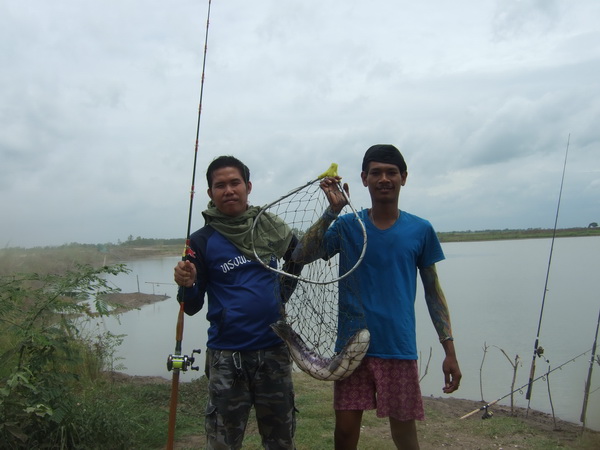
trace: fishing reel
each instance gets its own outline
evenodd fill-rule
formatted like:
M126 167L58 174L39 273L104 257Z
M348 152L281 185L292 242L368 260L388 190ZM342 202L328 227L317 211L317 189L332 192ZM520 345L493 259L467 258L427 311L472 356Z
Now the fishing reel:
M200 354L202 350L194 349L191 356L183 355L174 355L172 354L168 356L167 364L167 368L169 371L176 370L187 371L189 367L192 370L198 371L200 367L191 365L195 362L194 354Z
M487 419L491 419L493 416L493 412L486 407L482 416L483 421L484 420Z

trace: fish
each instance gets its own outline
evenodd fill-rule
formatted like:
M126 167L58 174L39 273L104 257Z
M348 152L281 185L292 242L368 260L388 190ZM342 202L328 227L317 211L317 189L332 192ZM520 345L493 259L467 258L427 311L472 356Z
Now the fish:
M325 357L310 349L301 337L292 329L291 325L282 320L270 325L275 333L287 344L292 358L299 368L306 373L316 379L327 381L338 381L350 376L360 364L366 353L369 347L370 341L370 334L367 328L358 331L351 337L341 351L337 354L330 358Z

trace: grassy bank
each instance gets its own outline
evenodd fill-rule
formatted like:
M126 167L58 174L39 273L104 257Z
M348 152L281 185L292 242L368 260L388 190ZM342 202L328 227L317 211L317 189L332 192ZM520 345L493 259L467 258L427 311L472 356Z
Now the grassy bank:
M24 248L13 247L0 249L0 275L7 275L17 273L54 273L58 274L74 268L79 264L83 264L98 267L135 260L165 256L178 256L182 254L184 246L184 239L140 239L118 244L81 244L75 243L59 246Z
M460 416L480 406L479 403L447 397L443 399L425 398L426 421L418 424L421 446L423 450L451 447L463 450L501 448L544 449L564 448L589 450L599 448L600 434L592 432L582 433L575 425L559 423L556 431L550 417L538 414L527 420L523 417L511 417L507 408L494 409L495 413L493 419L482 421L479 415L467 420L459 420ZM138 440L132 448L164 448L166 438L170 384L165 380L159 382L155 379L121 377L111 385L107 385L108 395L131 407L125 413L127 418L133 421L131 427L139 430L134 433ZM296 445L298 450L333 449L334 414L332 408L332 383L315 380L303 373L295 373L294 380L296 393L297 417ZM176 449L205 448L205 439L203 431L203 409L206 399L206 379L180 384L180 398L177 418ZM395 448L390 437L386 420L376 418L373 411L365 412L359 447L366 450L383 450ZM247 430L243 448L250 450L262 449L255 421L251 418Z

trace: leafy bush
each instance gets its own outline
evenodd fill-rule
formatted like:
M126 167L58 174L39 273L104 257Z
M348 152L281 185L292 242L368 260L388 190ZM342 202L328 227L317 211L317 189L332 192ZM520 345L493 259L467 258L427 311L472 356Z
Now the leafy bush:
M0 369L0 440L2 448L95 448L96 443L108 444L107 439L116 439L112 449L127 445L127 439L118 432L123 419L114 403L102 408L83 408L81 398L83 387L91 382L105 366L114 364L113 354L120 337L109 334L87 336L82 327L86 323L81 319L110 314L113 306L105 301L105 295L119 290L108 286L104 276L108 274L116 275L127 271L123 265L98 267L82 266L60 275L47 275L29 274L0 277L0 351L3 363ZM102 442L93 439L102 436Z

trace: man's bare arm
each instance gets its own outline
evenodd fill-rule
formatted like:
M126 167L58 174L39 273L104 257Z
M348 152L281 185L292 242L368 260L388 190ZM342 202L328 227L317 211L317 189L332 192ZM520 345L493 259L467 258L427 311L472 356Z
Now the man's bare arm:
M293 252L291 260L302 265L310 263L325 256L323 245L323 239L326 231L337 216L328 208L325 212L307 231L302 237Z
M425 292L425 298L431 319L439 338L442 343L452 337L452 331L449 311L445 297L440 285L435 264L420 270L420 274Z
M452 333L449 311L445 297L440 285L435 264L420 270L420 274L423 284L425 293L425 297L430 316L446 355L443 363L444 383L443 392L450 393L458 389L462 375L457 360Z

